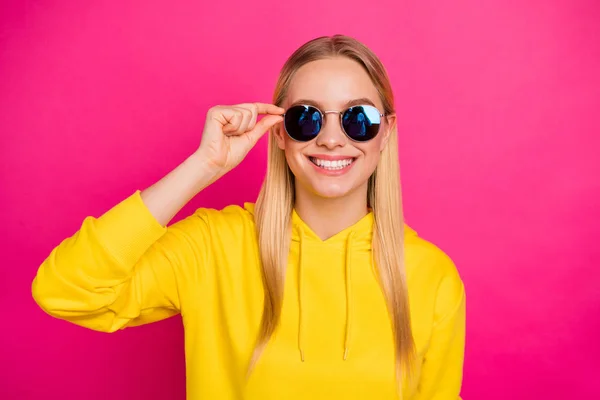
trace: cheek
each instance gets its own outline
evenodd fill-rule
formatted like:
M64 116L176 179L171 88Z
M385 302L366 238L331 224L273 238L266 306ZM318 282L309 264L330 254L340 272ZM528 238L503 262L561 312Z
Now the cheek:
M372 173L380 160L381 154L380 150L381 146L381 140L374 139L374 140L363 145L361 150L362 150L365 158L365 162L368 166L369 172Z
M303 144L294 141L286 137L285 142L285 154L287 162L294 174L302 161L302 154Z

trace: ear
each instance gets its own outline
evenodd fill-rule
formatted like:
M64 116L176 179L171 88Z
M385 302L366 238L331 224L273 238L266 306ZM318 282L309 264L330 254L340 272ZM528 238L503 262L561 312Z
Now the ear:
M286 149L285 148L285 138L286 132L285 134L284 129L283 122L277 124L271 128L271 132L275 138L277 142L278 147L282 150Z
M385 117L386 118L386 122L385 129L382 133L384 134L383 139L381 143L380 151L383 151L387 144L392 131L397 128L396 127L396 114L392 114Z

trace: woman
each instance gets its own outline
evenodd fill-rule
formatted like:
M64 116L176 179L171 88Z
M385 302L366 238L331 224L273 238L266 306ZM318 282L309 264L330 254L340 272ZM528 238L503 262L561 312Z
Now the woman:
M273 105L256 103L214 107L208 111L200 147L179 166L153 186L132 195L98 218L87 217L76 235L63 241L42 264L33 283L33 297L48 314L91 329L107 332L158 321L181 312L185 329L187 393L189 399L458 399L461 385L464 345L465 313L464 287L451 259L404 224L401 209L396 124L391 86L383 65L369 49L350 37L336 36L317 38L300 47L285 63L276 86ZM238 165L266 130L270 130L268 172L256 205L232 206L219 211L204 208L168 227L171 218L196 194Z

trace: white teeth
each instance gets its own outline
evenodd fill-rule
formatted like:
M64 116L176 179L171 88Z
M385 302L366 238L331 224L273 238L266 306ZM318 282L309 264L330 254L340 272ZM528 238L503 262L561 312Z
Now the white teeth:
M331 160L324 160L312 157L309 159L315 164L320 167L324 169L331 170L337 170L345 168L353 162L352 158L341 160L329 161Z

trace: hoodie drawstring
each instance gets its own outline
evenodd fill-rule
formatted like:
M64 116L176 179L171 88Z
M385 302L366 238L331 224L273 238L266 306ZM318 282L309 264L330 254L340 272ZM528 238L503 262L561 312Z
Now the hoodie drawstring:
M303 266L302 268L303 260L303 233L300 228L299 241L299 254L298 275L297 279L298 289L297 287L298 295L298 305L299 309L298 326L298 346L300 354L301 361L304 362L303 341L303 331L304 319L303 321L302 294L303 284L302 280Z
M351 338L353 309L351 278L352 260L351 251L354 232L350 232L347 239L345 263L345 303L346 307L345 322L345 332L343 360L347 360L349 354ZM298 347L301 361L305 362L304 351L304 326L305 324L303 310L303 288L304 284L303 279L303 264L304 260L303 253L303 233L300 229L299 240L299 258L297 275L298 309Z
M350 254L351 242L354 232L350 232L348 236L346 249L345 276L345 281L346 309L346 319L345 334L344 351L343 360L347 359L349 351L351 337L352 321L353 310L352 309L351 275L351 262L352 258Z

